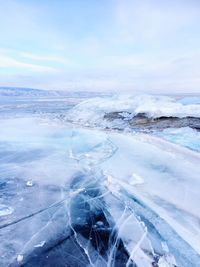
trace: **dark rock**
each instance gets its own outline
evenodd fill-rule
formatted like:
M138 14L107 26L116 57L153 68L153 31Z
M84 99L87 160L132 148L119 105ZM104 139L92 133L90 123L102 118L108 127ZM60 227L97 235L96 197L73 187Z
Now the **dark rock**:
M171 117L163 116L156 118L149 117L148 114L144 113L139 113L134 116L127 119L127 116L124 115L122 111L117 111L119 112L114 112L106 113L103 118L109 121L113 121L119 119L126 121L129 125L129 126L135 130L137 129L140 130L154 130L152 129L162 130L168 128L190 127L197 130L200 130L200 118L187 116L189 117L182 117L184 118L169 116ZM130 115L131 115L130 111L125 113Z

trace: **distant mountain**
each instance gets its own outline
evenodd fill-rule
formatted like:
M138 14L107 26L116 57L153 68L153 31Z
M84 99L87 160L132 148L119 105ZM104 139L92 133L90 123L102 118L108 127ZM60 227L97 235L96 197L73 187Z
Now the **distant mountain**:
M82 97L80 98L89 97L93 97L97 96L108 95L108 94L92 92L72 92L66 91L46 90L29 88L9 87L0 87L0 96L22 97L59 97L63 96L68 97Z
M58 94L54 91L49 91L37 89L27 88L9 87L0 87L0 96L39 96L53 96Z

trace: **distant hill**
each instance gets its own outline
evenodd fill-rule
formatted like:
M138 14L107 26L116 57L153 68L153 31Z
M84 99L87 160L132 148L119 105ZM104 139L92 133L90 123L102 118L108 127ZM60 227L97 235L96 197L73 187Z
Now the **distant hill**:
M49 91L37 89L27 88L9 87L0 87L0 96L39 96L52 96L57 95L57 92L55 91Z
M70 97L90 97L104 95L108 95L108 94L92 92L74 92L66 91L46 90L29 88L9 87L0 87L0 96L20 97L59 97L63 96Z

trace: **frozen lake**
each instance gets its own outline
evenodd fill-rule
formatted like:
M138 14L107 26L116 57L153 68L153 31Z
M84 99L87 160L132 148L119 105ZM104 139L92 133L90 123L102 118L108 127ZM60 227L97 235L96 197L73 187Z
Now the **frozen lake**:
M199 130L200 102L198 97L184 97L176 98L149 96L131 96L77 97L20 97L8 96L0 98L0 228L0 266L49 267L76 266L115 267L119 266L158 267L200 267L200 195L199 191L200 185L200 135Z

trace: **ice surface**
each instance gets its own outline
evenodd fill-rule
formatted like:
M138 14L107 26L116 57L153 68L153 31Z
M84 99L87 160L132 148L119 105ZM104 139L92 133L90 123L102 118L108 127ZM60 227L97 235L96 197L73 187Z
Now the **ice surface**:
M166 129L163 131L156 134L170 141L181 145L197 151L200 151L200 132L194 129L192 129L188 127L184 128L176 128Z
M200 186L199 172L200 174L199 132L189 128L171 129L165 130L154 135L141 133L105 131L101 129L83 128L79 125L71 124L61 120L52 120L52 116L29 116L1 117L0 148L0 266L47 267L63 266L124 267L132 266L145 267L200 267L200 210L198 204L200 200L199 190ZM162 102L178 107L177 101L164 97L149 97L145 96L128 98L124 96L87 101L73 109L70 119L75 116L74 122L87 123L91 126L98 119L102 119L105 113L119 109L119 102L125 117L131 116L130 111L136 110L136 102L141 100L140 106L149 101L157 104ZM86 115L86 109L87 105L92 106ZM189 103L190 111L194 108Z
M184 97L178 100L178 102L179 102L185 105L196 104L200 104L200 96L186 96L188 97Z

